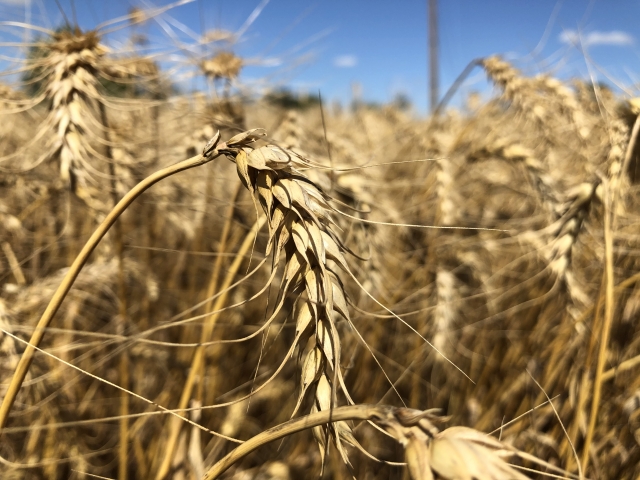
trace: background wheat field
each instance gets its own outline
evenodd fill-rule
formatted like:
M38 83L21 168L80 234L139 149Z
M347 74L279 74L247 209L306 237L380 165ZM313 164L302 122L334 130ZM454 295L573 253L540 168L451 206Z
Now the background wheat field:
M135 47L110 48L102 39L113 25L144 25L158 12L136 9L126 17L86 31L70 24L54 31L40 28L32 41L2 44L3 59L11 58L0 87L0 472L2 479L279 479L317 478L490 480L540 478L640 479L640 226L639 101L599 83L530 73L496 55L479 59L470 65L494 85L489 95L461 94L430 116L415 114L404 103L339 105L285 91L253 92L241 82L248 60L237 56L225 31L212 31L206 41L215 46L203 59L186 58L201 86L188 93L171 87L175 72L163 54L141 54Z

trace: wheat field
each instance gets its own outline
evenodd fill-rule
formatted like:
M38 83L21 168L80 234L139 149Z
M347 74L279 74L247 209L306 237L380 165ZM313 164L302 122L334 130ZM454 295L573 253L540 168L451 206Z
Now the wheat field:
M278 479L313 478L491 480L538 478L640 479L640 249L639 101L590 82L527 74L497 55L474 62L494 86L490 98L474 94L423 118L395 104L339 106L293 96L248 94L239 87L245 60L223 50L197 64L198 74L211 88L188 93L171 90L171 75L156 57L113 51L102 42L102 30L67 29L43 33L0 86L0 468L2 479ZM146 13L135 9L123 22L144 22Z

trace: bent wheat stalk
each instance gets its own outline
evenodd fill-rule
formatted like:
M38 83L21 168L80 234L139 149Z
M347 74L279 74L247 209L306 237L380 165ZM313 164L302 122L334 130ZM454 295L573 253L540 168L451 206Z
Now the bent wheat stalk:
M263 445L301 431L311 428L315 428L330 422L354 420L370 420L380 416L386 408L382 406L363 405L341 407L331 410L323 410L289 421L265 431L248 440L232 451L211 467L204 476L202 480L212 480L217 478L235 463Z
M115 222L134 200L154 184L170 176L182 171L203 165L217 158L220 154L216 148L220 137L218 132L208 143L201 154L167 167L156 172L140 182L120 200L90 237L70 267L39 321L33 333L29 343L22 355L9 385L5 396L0 407L0 435L7 422L10 411L13 405L31 364L36 350L43 338L45 332L84 265L93 251Z
M406 408L399 408L382 405L365 405L344 406L331 410L322 410L300 418L286 422L261 433L243 443L211 467L202 478L206 480L215 480L235 463L264 444L310 428L317 428L331 422L345 422L349 420L369 421L383 429L403 447L409 475L412 480L432 480L436 478L480 478L488 480L502 480L507 478L515 480L528 480L527 476L520 473L505 460L515 457L543 466L562 475L565 471L502 443L497 439L474 429L463 427L452 427L440 432L436 425L444 423L447 419L438 415L436 410L423 411Z

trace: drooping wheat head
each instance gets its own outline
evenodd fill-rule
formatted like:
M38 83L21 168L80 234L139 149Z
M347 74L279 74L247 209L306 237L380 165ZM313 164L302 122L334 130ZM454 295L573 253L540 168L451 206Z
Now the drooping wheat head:
M352 402L345 385L341 365L341 343L336 323L339 317L351 321L341 275L351 273L344 255L348 250L337 235L330 197L306 177L304 170L319 166L290 150L273 145L256 145L265 135L264 130L256 129L242 133L217 146L218 150L235 162L240 179L251 194L257 209L259 204L267 219L269 234L265 253L273 256L274 269L283 260L284 271L277 305L271 319L278 313L286 296L293 295L297 297L295 312L296 330L294 346L298 346L304 358L300 380L300 392L293 416L308 397L312 399L311 412L327 410L338 405L338 391L342 392L348 401ZM345 422L337 422L326 432L319 427L312 430L324 456L327 436L333 438L343 459L348 462L343 442L354 443L350 428Z

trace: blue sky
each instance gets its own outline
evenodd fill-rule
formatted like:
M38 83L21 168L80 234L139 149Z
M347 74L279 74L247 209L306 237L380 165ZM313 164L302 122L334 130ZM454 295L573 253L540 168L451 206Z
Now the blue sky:
M187 33L217 28L244 33L233 50L259 64L244 69L241 81L251 85L279 84L316 93L319 89L325 99L349 102L354 82L361 84L363 99L381 102L390 101L398 92L408 95L420 111L427 108L427 23L426 0L340 0L305 1L279 0L199 0L173 9L140 28L156 44L162 45L165 51L173 50L173 59L185 58L179 54L187 49L193 59L202 49L184 47L195 42ZM640 0L439 0L441 92L445 90L471 59L496 53L500 53L524 66L528 73L551 71L561 77L592 75L633 92L639 76ZM0 19L24 21L51 28L65 22L55 0L0 0ZM167 0L75 0L76 17L82 28L91 28L103 21L125 14L131 6L147 7L168 4ZM465 90L487 88L480 71L470 77ZM115 47L131 32L124 28L107 38ZM71 0L58 0L68 18L73 21ZM5 40L18 30L4 27L0 34ZM591 66L576 46L578 41L586 48ZM247 26L247 19L261 7L260 15ZM182 50L176 49L176 40L181 43Z

